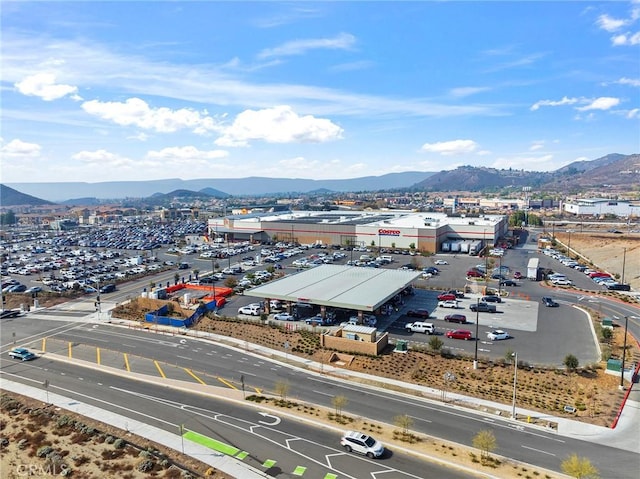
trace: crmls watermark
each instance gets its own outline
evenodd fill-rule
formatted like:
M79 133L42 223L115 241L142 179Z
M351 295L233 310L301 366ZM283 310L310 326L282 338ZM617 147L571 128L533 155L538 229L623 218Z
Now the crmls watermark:
M66 475L66 471L68 470L68 466L64 464L54 464L48 463L46 464L21 464L16 466L16 473L18 477L41 477L62 476Z

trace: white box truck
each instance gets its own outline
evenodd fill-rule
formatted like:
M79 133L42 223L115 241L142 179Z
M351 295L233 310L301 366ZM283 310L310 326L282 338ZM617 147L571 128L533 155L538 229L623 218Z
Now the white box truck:
M529 280L536 281L538 280L539 262L539 258L531 258L528 263L527 270L527 277Z

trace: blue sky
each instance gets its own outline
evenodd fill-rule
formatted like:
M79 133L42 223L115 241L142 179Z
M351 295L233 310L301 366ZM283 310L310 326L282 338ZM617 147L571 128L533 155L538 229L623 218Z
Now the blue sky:
M267 2L23 2L3 1L1 12L1 182L96 181L258 176L319 179L348 178L407 171L441 171L464 165L550 171L576 160L592 160L610 153L640 153L640 0L628 2L499 2Z

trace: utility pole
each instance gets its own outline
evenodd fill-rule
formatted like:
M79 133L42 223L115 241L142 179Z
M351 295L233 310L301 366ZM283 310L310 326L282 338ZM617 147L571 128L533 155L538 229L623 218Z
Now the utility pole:
M476 370L478 369L478 339L479 317L479 307L477 307L476 310L476 318L475 339L475 352L474 356L473 369ZM480 298L477 298L477 306L479 306Z

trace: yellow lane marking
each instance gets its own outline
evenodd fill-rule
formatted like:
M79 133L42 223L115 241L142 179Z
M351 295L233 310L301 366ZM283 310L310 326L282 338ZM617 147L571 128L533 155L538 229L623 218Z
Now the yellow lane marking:
M125 363L125 367L128 373L129 371L130 373L130 367L128 359L128 357L127 353L123 353Z
M101 364L101 360L100 349L98 346L96 349L96 354L97 364L99 365Z
M217 378L218 380L227 386L235 390L238 390L238 388L236 387L231 383L222 378L218 377Z
M68 344L68 356L71 360L72 356L72 344L70 341Z
M43 338L42 341L42 351L45 352L46 352L46 338Z
M158 361L154 360L154 363L159 373L162 377L162 378L166 378L166 376L163 371Z
M261 395L261 389L256 387L254 387L254 389L258 395Z
M206 385L207 384L203 381L191 371L191 370L187 368L183 368L185 372L186 372L194 378L195 380L204 385Z

